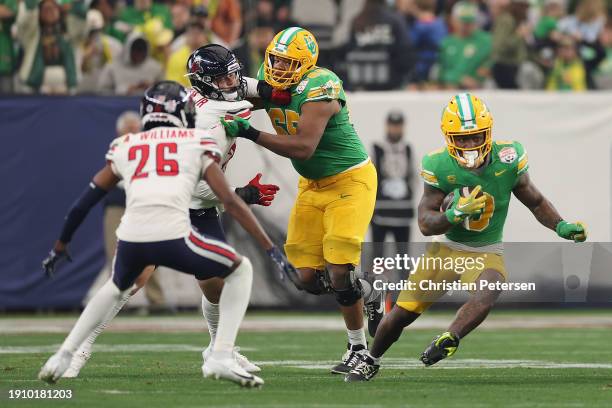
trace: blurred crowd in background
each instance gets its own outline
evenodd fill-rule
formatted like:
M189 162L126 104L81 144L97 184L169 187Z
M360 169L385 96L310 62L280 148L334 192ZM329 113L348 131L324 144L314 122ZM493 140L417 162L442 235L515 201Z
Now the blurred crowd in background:
M512 89L583 90L612 88L612 19L608 18L612 0L369 0L183 0L169 1L137 0L0 0L0 94L92 94L137 95L157 80L170 79L189 85L184 75L187 57L197 47L210 43L220 43L234 50L243 65L245 75L256 76L264 57L264 51L276 32L293 25L304 27L315 35L321 48L318 65L332 69L340 76L347 90Z

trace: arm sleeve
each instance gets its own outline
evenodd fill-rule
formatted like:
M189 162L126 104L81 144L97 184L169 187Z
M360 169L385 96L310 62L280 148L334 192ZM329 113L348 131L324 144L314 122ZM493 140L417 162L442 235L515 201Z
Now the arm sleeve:
M221 158L222 154L219 148L215 139L207 135L205 135L200 137L200 145L203 149L202 156L202 174L204 174L206 170L211 164L216 163L220 163Z
M421 165L421 169L420 173L421 177L425 183L437 188L441 188L440 187L437 175L435 173L433 163L431 157L427 155L423 157Z
M345 97L341 80L329 70L322 68L320 68L307 75L306 79L308 82L303 93L302 99L299 104L301 111L301 106L305 103L309 102L326 101L338 100L343 106L345 103Z
M71 240L74 233L81 224L89 212L107 193L107 192L92 182L88 186L78 199L74 203L67 214L60 236L59 240L64 243L69 243Z
M106 161L110 166L114 174L120 178L122 178L122 177L117 168L114 161L115 157L115 152L119 144L119 140L115 138L111 143L107 152L105 156Z
M515 142L514 144L517 151L517 178L528 170L529 166L528 160L528 156L524 148L521 143Z

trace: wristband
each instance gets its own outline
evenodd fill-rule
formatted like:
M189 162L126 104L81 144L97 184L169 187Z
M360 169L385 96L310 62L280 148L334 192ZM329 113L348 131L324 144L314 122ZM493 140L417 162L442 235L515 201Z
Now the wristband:
M78 228L88 213L108 192L99 187L95 183L91 182L86 189L74 203L67 214L60 236L59 240L64 243L70 242L74 233Z
M254 126L249 126L248 128L244 129L241 130L241 135L239 136L250 140L256 143L258 138L259 138L261 132L253 127Z

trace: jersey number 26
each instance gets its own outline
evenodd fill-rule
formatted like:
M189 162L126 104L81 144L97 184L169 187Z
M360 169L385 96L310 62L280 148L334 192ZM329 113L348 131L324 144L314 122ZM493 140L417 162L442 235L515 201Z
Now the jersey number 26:
M177 143L161 143L156 146L156 174L159 176L175 176L179 174L179 169L178 162L175 160L166 158L165 155L168 154L177 153ZM141 178L145 178L149 176L149 172L142 172L150 156L150 145L136 145L131 147L128 152L128 160L130 161L137 160L137 156L140 156L138 165L134 173L130 179L133 180Z

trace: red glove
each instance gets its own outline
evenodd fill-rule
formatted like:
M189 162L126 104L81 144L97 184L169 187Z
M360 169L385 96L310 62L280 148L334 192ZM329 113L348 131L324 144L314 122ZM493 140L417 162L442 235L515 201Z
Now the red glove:
M264 206L270 206L275 197L275 195L279 189L279 186L271 184L261 184L260 180L263 174L259 173L244 187L234 189L238 195L248 204L256 204Z
M286 106L290 104L291 102L291 92L288 90L277 89L273 89L270 100L271 102L281 106Z
M257 89L258 93L262 99L264 99L281 106L285 106L290 104L291 100L291 92L288 90L274 88L263 80L258 81Z
M259 192L259 200L257 204L264 206L270 206L275 197L275 195L279 190L279 186L271 184L261 184L260 180L263 174L259 173L248 183L249 186L253 186L257 188Z

